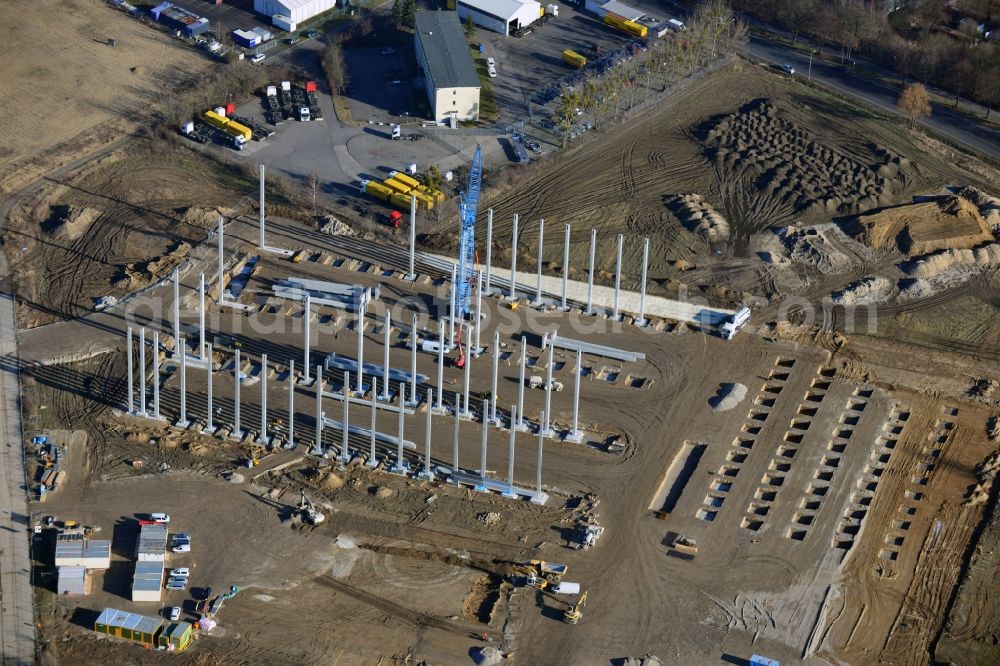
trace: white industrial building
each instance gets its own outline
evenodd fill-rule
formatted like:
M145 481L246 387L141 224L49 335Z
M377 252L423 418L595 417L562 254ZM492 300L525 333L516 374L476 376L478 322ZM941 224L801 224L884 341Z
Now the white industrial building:
M254 11L269 17L280 16L288 23L297 24L336 7L336 0L254 0Z
M622 18L633 21L637 21L645 15L643 11L632 7L618 0L588 0L585 4L585 9L594 14L599 18L603 18L606 14L613 14Z
M418 64L423 73L426 89L434 120L438 122L453 121L476 121L479 117L481 85L463 29L456 12L448 11L420 11L415 14L415 48Z
M529 25L539 18L544 11L540 2L533 0L457 0L456 7L459 18L464 22L469 16L477 26L505 35L509 35L511 30L515 30Z
M160 602L165 566L164 561L140 561L136 563L131 592L131 598L133 602Z
M110 569L111 545L111 540L89 540L79 539L68 541L56 541L55 564L59 568L70 567L84 567L88 569Z
M60 596L65 595L82 595L86 593L86 568L83 566L59 566L58 571L57 592Z

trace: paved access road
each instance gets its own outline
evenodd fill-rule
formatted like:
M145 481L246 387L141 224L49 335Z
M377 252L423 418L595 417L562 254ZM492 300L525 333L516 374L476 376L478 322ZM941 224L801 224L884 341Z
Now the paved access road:
M19 392L18 361L15 321L15 303L13 294L5 289L0 295L0 434L0 465L2 477L0 481L0 637L4 666L17 666L34 663L35 635L28 547L30 526L25 489Z
M922 119L920 123L968 147L1000 160L1000 129L992 125L979 122L975 119L945 106L934 104L931 117ZM898 113L897 104L900 92L890 85L836 65L831 65L813 58L811 72L813 78L839 91L890 112ZM789 47L752 36L746 50L755 58L779 65L786 62L794 67L796 77L806 77L809 71L809 55Z

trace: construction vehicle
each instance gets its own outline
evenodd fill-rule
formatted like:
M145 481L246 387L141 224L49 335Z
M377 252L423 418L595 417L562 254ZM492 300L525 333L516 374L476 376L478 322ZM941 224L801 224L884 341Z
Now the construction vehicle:
M299 504L297 508L304 522L315 526L325 522L325 515L317 509L313 502L306 494L304 490L302 490Z
M475 247L475 226L479 195L483 178L482 169L482 154L481 145L477 145L470 168L466 189L459 196L460 227L459 246L459 256L455 303L456 311L453 316L460 324L458 328L458 344L459 356L455 363L456 367L464 367L466 361L462 341L463 320L470 307L473 283L478 277L474 267L477 262Z
M725 319L719 326L719 333L722 338L726 340L731 340L741 328L742 328L749 322L751 315L751 309L745 306L733 315Z
M577 624L583 616L582 609L587 600L588 592L584 591L579 600L564 612L564 622L571 624Z

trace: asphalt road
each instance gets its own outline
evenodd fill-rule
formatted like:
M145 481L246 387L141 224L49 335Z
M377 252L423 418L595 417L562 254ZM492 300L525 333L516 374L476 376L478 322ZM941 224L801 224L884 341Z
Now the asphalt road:
M933 105L932 115L918 122L923 125L951 138L969 148L1000 160L1000 129L980 122L945 106ZM841 92L892 113L898 113L897 106L899 91L887 84L813 58L811 77ZM768 42L752 35L746 50L755 58L775 64L790 63L795 69L795 76L807 77L809 68L809 56L784 45Z

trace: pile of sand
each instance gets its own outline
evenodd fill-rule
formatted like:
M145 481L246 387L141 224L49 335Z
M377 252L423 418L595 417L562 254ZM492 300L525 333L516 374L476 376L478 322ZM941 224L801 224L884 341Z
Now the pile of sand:
M497 512L485 512L477 515L477 520L482 523L483 523L488 527L493 527L499 524L502 518L501 514Z
M355 232L348 224L333 216L324 216L320 223L320 231L335 236L354 236Z
M894 286L891 280L882 276L868 275L848 285L841 291L832 293L832 301L837 304L844 305L863 304L884 301L890 296Z
M958 191L958 195L968 200L978 207L980 214L990 227L994 234L1000 234L1000 198L990 196L975 188L966 186Z
M721 412L730 410L739 405L745 397L747 392L747 387L739 383L725 383L720 384L716 394L709 399L709 403L713 412Z
M824 224L805 227L787 227L779 229L775 232L785 248L791 261L811 266L823 273L841 273L850 269L854 263L853 259L830 240L834 237L850 240L834 224Z
M344 478L337 474L331 472L324 480L323 485L327 490L336 490L340 488L344 485Z
M898 249L908 255L928 254L937 250L970 248L995 239L989 226L974 203L963 197L952 195L947 195L924 201L886 208L877 212L861 215L857 220L859 227L859 239L878 250Z
M375 489L374 494L376 498L383 499L388 499L394 496L396 492L393 488L385 486L380 486Z
M233 211L227 209L212 207L189 207L184 210L181 220L184 223L203 228L213 228L217 227L219 216L225 216Z
M973 506L979 506L988 502L990 498L992 488L1000 468L1000 451L995 451L976 467L977 483L969 489L965 500L965 504Z
M789 121L779 117L776 107L767 100L759 100L724 118L707 132L706 143L713 153L716 169L721 173L744 169L755 178L756 187L768 196L791 205L796 210L808 209L822 214L839 213L847 214L878 206L889 205L905 180L904 169L909 166L909 161L878 145L868 146L874 155L874 163L868 166L840 151L817 141L804 129Z
M80 208L72 206L65 206L61 212L61 216L53 232L56 237L67 240L75 240L84 235L91 225L100 215L100 211L86 207Z
M947 272L969 272L1000 267L1000 244L994 242L972 249L949 249L918 257L910 261L899 263L899 268L909 275L916 278L927 279L935 278Z
M727 220L720 214L700 194L683 194L677 196L673 201L671 206L677 216L686 227L701 237L711 242L726 241L730 233L730 226Z

